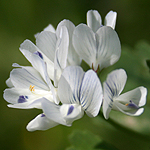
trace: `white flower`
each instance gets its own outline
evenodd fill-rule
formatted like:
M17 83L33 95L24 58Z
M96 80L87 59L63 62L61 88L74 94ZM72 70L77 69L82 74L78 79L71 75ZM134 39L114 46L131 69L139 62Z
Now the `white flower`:
M108 76L103 86L104 90L104 94L103 109L103 113L105 118L107 119L109 118L109 114L111 110L112 109L117 110L122 112L125 114L132 116L137 116L141 114L144 110L144 108L140 108L140 107L145 105L146 101L147 89L143 87L142 86L125 93L120 95L125 85L127 78L126 72L122 69L117 69L119 70L112 71Z
M27 127L26 127L28 131L45 130L49 129L50 128L54 127L60 124L67 126L71 126L73 121L74 121L81 118L82 117L84 113L80 105L74 104L67 104L57 105L51 102L44 98L38 100L33 102L33 103L28 106L30 107L37 106L37 105L41 107L42 108L44 113L40 114L37 116L32 120L28 123Z
M7 83L10 88L6 89L4 92L4 99L11 104L8 105L9 107L26 109L30 108L28 106L36 100L43 97L47 98L48 100L54 102L54 103L58 103L60 102L56 100L55 94L55 90L49 78L47 73L47 69L45 64L40 58L40 57L35 54L31 54L30 57L30 59L34 61L32 63L34 67L32 67L26 66L26 67L18 65L19 64L13 64L14 67L18 67L20 68L13 69L10 74L10 78L7 81ZM36 108L39 108L39 106L36 106Z
M67 29L64 25L61 29L60 35L57 37L55 33L48 31L44 31L38 34L36 38L36 45L31 42L32 41L26 40L21 44L20 49L20 50L32 65L33 67L33 61L35 60L30 59L30 55L33 54L33 53L38 55L47 65L47 71L50 78L51 79L52 79L57 86L57 83L60 77L62 70L66 67L67 63L67 59L69 42L69 38Z
M89 70L86 72L83 71L81 67L73 66L69 66L71 67L67 67L62 74L58 86L58 96L60 100L63 104L74 104L81 105L83 110L87 113L87 115L94 117L98 114L102 101L102 89L100 81L96 74L93 70Z
M87 13L87 25L94 31L92 32L96 32L99 28L103 26L102 23L101 17L97 10L89 10ZM105 18L104 25L105 26L109 26L113 28L114 30L115 28L116 21L117 15L117 14L118 13L112 11L108 12L108 13Z
M97 116L99 112L101 106L103 94L102 93L102 88L99 79L96 74L93 70L90 70L85 73L80 67L75 66L71 66L66 68L65 68L58 84L58 96L62 104L61 106L53 103L43 98L34 102L30 105L41 105L41 107L44 113L44 115L39 115L33 120L28 124L27 128L29 131L40 130L45 130L49 128L53 127L59 124L70 126L74 120L80 119L83 115L85 110L88 116L93 117ZM36 103L41 103L39 104L34 104Z
M114 64L116 62L117 62L120 57L121 53L121 48L120 41L117 34L111 27L105 26L102 27L97 30L95 34L93 31L93 30L86 25L84 24L79 24L74 31L73 36L73 44L76 51L81 58L92 68L96 71L99 67L101 71L102 69Z
M55 86L57 86L58 82L59 79L64 68L69 65L80 65L81 61L80 57L78 55L74 49L73 45L72 44L72 35L75 28L74 24L71 21L67 20L62 20L58 25L56 31L54 29L52 26L53 25L50 25L44 29L45 30L40 33L36 34L36 45L34 45L31 41L27 40L26 40L21 44L20 49L23 54L27 57L26 55L26 51L30 51L32 53L36 53L40 54L41 59L47 63L47 68L49 76L54 82ZM28 58L27 59L30 61Z

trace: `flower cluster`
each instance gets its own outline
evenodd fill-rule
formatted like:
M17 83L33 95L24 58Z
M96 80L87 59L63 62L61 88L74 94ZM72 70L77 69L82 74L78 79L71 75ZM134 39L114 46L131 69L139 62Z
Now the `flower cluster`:
M11 71L9 79L6 82L9 88L4 91L4 99L11 104L7 105L12 108L27 109L37 108L42 110L42 113L28 123L27 128L28 131L42 130L46 130L60 124L68 126L71 126L73 121L81 118L84 114L84 112L90 117L96 117L98 114L102 105L104 117L108 119L111 110L117 110L132 116L139 116L145 109L140 107L146 104L147 89L143 87L139 87L130 91L120 95L125 85L127 78L126 73L124 69L117 69L108 74L107 78L102 87L100 79L97 75L97 71L100 71L105 68L114 64L119 60L121 53L121 47L119 38L115 30L115 28L117 13L112 11L109 12L106 16L104 26L102 23L100 14L95 10L91 10L87 12L87 24L80 23L77 27L70 20L64 20L59 23L56 29L50 24L41 32L35 35L36 41L36 45L29 40L25 40L20 46L20 50L31 64L31 66L22 66L18 64L13 64L14 69ZM81 66L82 60L88 64L91 69L85 72Z

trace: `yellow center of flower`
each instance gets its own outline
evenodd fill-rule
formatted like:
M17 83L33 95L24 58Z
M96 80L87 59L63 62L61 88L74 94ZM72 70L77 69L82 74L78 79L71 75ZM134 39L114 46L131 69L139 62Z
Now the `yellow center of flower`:
M33 92L36 90L34 88L35 86L30 85L29 89L32 93Z

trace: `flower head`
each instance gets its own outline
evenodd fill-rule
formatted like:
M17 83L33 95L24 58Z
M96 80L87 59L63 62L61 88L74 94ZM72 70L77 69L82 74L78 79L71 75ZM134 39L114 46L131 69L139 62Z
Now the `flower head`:
M140 108L140 107L145 105L146 101L147 89L143 87L142 86L132 90L123 94L121 94L122 91L125 85L127 77L126 73L123 69L120 69L113 71L108 75L106 80L104 83L104 92L103 109L103 113L105 118L107 119L109 118L109 114L111 110L112 109L123 112L124 113L131 116L137 116L141 114L144 110L144 108Z
M76 28L73 35L73 44L75 49L79 55L92 69L92 66L94 70L97 70L99 67L101 71L102 69L114 64L116 62L117 62L120 57L121 53L121 48L120 41L116 32L110 27L104 26L100 28L94 34L93 30L86 25L85 24L81 24L76 27Z
M30 107L36 105L41 105L41 107L44 113L45 120L48 120L41 123L39 123L43 120L42 116L38 116L28 124L27 128L29 131L40 130L46 130L48 126L50 128L54 126L54 124L56 125L60 124L68 126L71 126L72 122L82 117L85 111L89 117L96 117L99 112L101 106L102 100L102 89L101 84L95 72L92 70L85 72L79 67L75 66L70 66L66 68L65 68L61 76L60 80L58 84L58 97L63 105L57 105L49 101L45 98L42 98L38 100L33 102ZM48 125L49 121L54 123L51 123Z

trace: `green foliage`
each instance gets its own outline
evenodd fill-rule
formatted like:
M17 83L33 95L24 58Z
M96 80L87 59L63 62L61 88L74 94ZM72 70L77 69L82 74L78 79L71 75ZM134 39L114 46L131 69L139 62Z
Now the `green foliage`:
M69 137L70 143L71 141L72 146L66 149L67 150L103 150L101 149L105 150L103 149L107 150L105 149L110 150L117 150L116 148L104 141L99 137L91 132L89 131L85 131L75 130Z
M101 139L99 137L88 131L83 131L75 130L69 137L69 139L71 143L73 146L67 149L68 150L94 150L94 148L97 144L101 142Z

